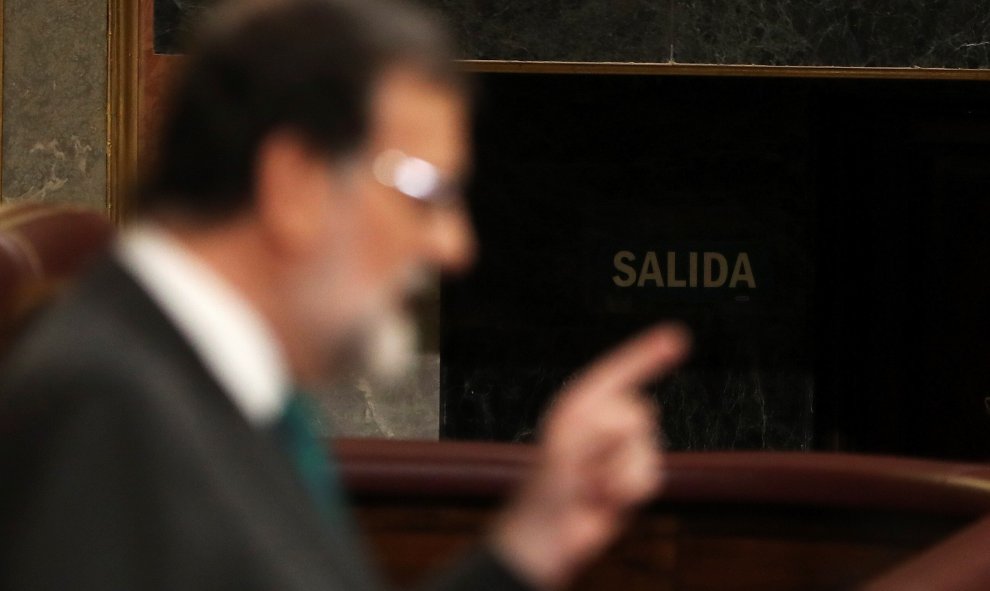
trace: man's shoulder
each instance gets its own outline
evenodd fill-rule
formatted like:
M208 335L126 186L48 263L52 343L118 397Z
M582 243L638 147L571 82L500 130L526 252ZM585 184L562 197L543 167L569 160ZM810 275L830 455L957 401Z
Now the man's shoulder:
M130 345L141 345L133 342L134 333L143 322L136 285L114 261L107 259L98 263L77 282L69 286L32 319L12 347L3 364L7 372L19 373L36 366L56 362L60 369L70 369L84 361L87 365L95 361L116 358L108 354L106 347L125 341L132 341ZM124 347L121 353L128 354Z
M5 409L59 405L79 396L107 398L132 393L153 386L160 375L177 366L187 347L158 308L118 264L109 259L101 262L56 300L32 322L7 355L0 368L0 410Z

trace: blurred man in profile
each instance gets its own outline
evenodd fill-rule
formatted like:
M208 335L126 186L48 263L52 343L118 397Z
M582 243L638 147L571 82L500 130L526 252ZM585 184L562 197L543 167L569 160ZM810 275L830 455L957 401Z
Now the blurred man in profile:
M109 256L46 314L6 360L0 390L0 589L353 590L378 588L374 570L365 565L330 466L308 424L307 403L297 392L332 379L346 365L392 358L419 275L435 269L457 272L470 266L475 244L459 193L469 166L467 97L444 38L430 20L407 6L368 0L274 0L234 4L213 16L180 77L162 134L155 167L139 198L140 215ZM546 417L537 464L474 555L433 586L438 589L555 589L564 585L617 534L627 512L659 490L661 469L656 416L636 391L641 382L670 371L685 354L685 335L675 328L653 328L607 356L570 382Z

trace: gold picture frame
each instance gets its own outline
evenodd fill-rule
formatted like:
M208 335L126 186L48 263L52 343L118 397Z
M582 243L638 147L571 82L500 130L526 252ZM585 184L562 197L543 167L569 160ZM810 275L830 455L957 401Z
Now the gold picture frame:
M3 131L4 127L3 106L3 95L4 49L5 45L4 34L4 19L5 7L4 0L0 0L0 205L4 201L2 188L3 184L3 141L4 135Z
M127 199L126 192L133 186L137 176L138 164L138 117L140 105L138 97L139 43L139 4L131 0L108 0L108 50L107 69L108 73L107 106L107 185L106 208L112 220L120 222L126 214Z

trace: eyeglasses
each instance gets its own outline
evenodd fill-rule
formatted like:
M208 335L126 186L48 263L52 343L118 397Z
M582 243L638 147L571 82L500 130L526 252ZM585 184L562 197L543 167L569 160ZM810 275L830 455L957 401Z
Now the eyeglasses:
M437 206L448 206L460 203L462 191L459 183L444 179L438 167L428 161L406 155L403 151L393 149L382 152L373 160L372 169L374 177L379 183L415 200Z

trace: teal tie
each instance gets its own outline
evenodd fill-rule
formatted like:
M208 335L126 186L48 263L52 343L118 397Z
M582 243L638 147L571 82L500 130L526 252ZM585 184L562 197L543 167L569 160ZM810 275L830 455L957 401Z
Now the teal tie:
M342 527L348 524L348 513L337 471L329 459L323 445L320 432L324 430L321 425L319 408L304 394L294 393L289 399L281 417L274 426L275 437L293 463L302 482L329 525Z

